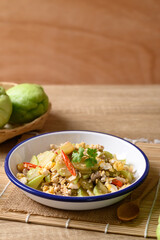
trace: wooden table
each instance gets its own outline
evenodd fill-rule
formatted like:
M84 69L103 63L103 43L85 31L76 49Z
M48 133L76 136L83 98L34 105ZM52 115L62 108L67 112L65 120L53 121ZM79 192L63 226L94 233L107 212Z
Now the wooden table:
M117 135L121 137L125 137L134 139L143 137L151 140L160 138L160 85L148 86L98 86L71 86L45 85L44 88L52 104L52 110L50 116L45 125L43 131L75 130L76 129L101 131ZM37 225L5 221L0 220L0 239L6 240L17 239L15 240L28 239L35 239L38 237L39 240L44 239L50 240L51 239L79 239L83 240L96 239L106 239L107 237L104 233L100 233L92 231L88 231ZM0 151L7 155L7 151L15 145L17 138L15 138L0 145ZM127 240L134 239L144 239L142 238L125 236L121 235L121 239ZM110 234L109 239L119 240L119 236L114 234Z

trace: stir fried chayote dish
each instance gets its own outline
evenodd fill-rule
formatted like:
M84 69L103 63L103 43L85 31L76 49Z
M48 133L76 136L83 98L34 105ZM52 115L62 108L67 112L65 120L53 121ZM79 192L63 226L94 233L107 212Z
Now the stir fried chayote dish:
M93 196L111 193L126 188L133 182L134 178L133 166L126 163L126 159L120 160L117 159L116 155L104 150L104 147L98 144L96 145L89 145L83 142L78 144L73 144L70 142L66 142L58 146L52 143L50 146L50 150L34 155L29 162L24 162L17 165L18 172L17 177L22 183L32 188L48 193L56 195L84 197L85 196Z

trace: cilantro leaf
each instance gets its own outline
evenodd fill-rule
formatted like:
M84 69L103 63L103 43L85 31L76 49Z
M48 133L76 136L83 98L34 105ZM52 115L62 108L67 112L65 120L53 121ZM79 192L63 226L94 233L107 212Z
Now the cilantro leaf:
M87 149L87 153L88 154L84 155L84 148L81 147L77 150L79 151L73 151L72 156L72 162L78 162L78 164L81 160L83 156L87 157L84 162L85 162L85 163L88 168L94 166L97 162L96 158L98 154L97 151L97 149L93 149L89 148Z
M87 150L87 154L91 157L96 158L97 154L98 156L97 149L94 149L88 148Z
M98 161L94 158L87 158L85 161L85 163L88 168L94 166L97 162Z
M88 148L87 151L88 156L89 156L85 161L85 163L88 168L93 166L97 163L96 156L98 155L97 150L98 149L94 149Z
M72 161L75 162L80 162L82 158L84 155L83 151L84 153L84 148L80 147L77 153L75 150L72 154Z

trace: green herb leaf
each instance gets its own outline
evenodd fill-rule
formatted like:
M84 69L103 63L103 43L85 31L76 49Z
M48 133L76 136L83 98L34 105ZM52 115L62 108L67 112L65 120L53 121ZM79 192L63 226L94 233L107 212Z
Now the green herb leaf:
M94 149L88 148L87 150L87 154L91 157L96 158L97 154L98 156L97 149Z
M85 163L87 167L91 167L95 165L97 163L96 156L98 155L97 150L98 149L94 149L88 148L87 151L88 156L89 156L85 161Z
M78 151L77 153L77 151L73 151L72 156L72 162L80 162L83 156L84 156L83 151L84 153L84 148L80 147Z
M88 168L94 166L97 162L98 161L94 158L87 158L85 161L85 163Z

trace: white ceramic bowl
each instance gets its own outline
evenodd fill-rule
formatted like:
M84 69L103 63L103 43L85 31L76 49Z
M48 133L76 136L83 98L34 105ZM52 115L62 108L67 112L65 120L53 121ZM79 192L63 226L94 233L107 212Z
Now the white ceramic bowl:
M56 132L48 133L36 136L26 140L19 144L14 147L8 154L5 161L5 170L7 175L12 182L21 189L22 189L25 194L32 199L40 203L51 207L63 209L74 210L86 210L99 208L111 205L123 199L142 183L147 176L149 169L149 162L145 154L138 147L127 141L118 137L104 133L95 132L87 131L62 131L60 132ZM106 150L114 154L116 154L118 159L122 159L126 158L127 163L133 164L135 171L136 169L135 177L135 181L128 187L122 190L116 192L103 195L96 196L82 197L78 197L62 196L54 195L42 192L29 187L21 183L16 177L17 171L16 167L18 163L30 161L32 155L36 155L41 152L48 150L51 143L58 144L66 142L67 141L74 143L79 143L83 141L88 144L99 144L104 146Z

